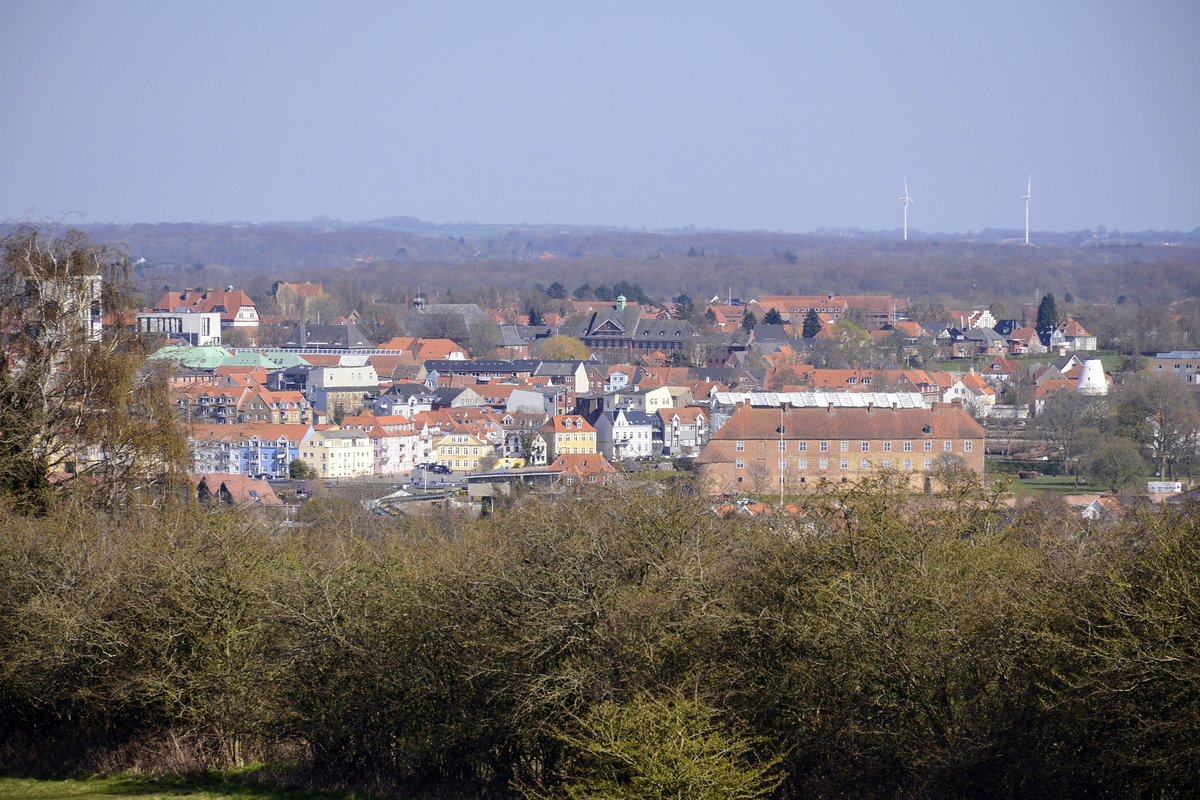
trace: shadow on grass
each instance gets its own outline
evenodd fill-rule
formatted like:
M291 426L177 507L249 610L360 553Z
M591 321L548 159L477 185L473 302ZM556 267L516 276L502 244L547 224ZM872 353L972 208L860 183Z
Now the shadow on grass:
M43 775L0 775L0 798L76 798L98 800L110 798L156 798L189 797L199 800L368 800L377 796L354 792L286 787L264 781L271 773L260 766L234 771L219 771L198 775L176 776L157 776L130 774L85 778L71 778Z

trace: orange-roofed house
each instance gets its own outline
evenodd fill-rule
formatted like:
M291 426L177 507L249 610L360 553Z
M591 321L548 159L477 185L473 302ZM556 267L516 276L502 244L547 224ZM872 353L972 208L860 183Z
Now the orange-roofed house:
M1008 352L1012 355L1037 354L1045 353L1049 350L1042 342L1036 328L1032 327L1014 329L1008 336Z
M564 453L552 461L548 468L561 471L559 482L565 485L579 487L604 485L616 476L617 471L601 453L576 454Z
M378 350L391 350L411 353L415 361L419 363L430 360L446 360L459 361L468 359L466 349L452 340L444 338L396 337L379 345Z
M245 508L253 507L274 508L282 508L284 504L275 493L268 481L253 478L247 475L213 473L209 474L196 474L189 476L196 488L196 497L201 502L220 503Z
M154 306L154 311L171 312L186 312L190 311L202 313L220 312L221 329L235 327L257 329L260 319L257 306L245 292L228 287L223 290L185 290L181 292L168 292Z
M958 456L968 468L982 476L984 468L984 429L959 404L939 405L929 408L840 407L787 409L740 406L708 442L697 461L697 479L705 494L760 493L801 492L817 489L825 483L852 483L883 470L894 470L906 477L912 489L929 491L937 486L936 469L942 456Z
M1058 326L1068 349L1072 351L1092 351L1097 349L1097 338L1088 332L1074 319L1069 318Z
M538 436L546 441L547 460L554 461L560 454L583 454L596 453L597 438L595 428L581 415L554 415L539 429Z

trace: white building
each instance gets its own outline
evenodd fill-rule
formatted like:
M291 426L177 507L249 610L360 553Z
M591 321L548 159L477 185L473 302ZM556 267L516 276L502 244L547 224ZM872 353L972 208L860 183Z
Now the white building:
M618 460L654 456L654 424L652 418L645 412L619 409L600 413L593 425L596 431L597 450L610 460Z
M174 339L182 339L194 346L221 345L221 312L200 312L189 310L175 312L150 311L138 313L136 320L137 330L144 334L165 336Z

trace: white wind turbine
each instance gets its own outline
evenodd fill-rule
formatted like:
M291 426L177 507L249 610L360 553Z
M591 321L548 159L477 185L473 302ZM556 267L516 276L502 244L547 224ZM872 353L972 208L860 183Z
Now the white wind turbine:
M909 205L915 202L910 196L908 190L906 176L904 177L904 195L899 198L904 204L904 217L903 236L905 242L908 238L908 228L907 221Z
M1025 202L1025 244L1030 245L1029 228L1029 222L1031 198L1031 175L1030 175L1027 182L1027 193L1021 197Z

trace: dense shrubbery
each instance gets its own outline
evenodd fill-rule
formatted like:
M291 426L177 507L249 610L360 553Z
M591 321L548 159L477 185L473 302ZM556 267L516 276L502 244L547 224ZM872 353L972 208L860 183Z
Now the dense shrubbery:
M1100 530L1048 504L1033 505L1005 521L991 505L913 505L882 482L811 502L802 518L716 519L698 500L635 490L552 504L532 497L488 519L381 520L334 501L312 500L304 529L276 529L237 514L181 507L108 516L68 508L38 519L0 510L0 766L170 769L262 759L291 763L312 782L529 797L872 797L1195 796L1200 784L1200 513L1146 515Z

